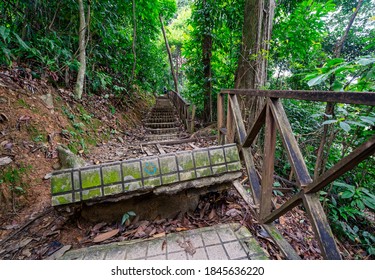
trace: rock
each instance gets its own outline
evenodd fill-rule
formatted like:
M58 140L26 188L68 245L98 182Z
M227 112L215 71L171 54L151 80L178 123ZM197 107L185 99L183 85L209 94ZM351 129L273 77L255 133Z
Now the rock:
M123 144L124 142L124 141L122 137L118 137L117 139L119 142Z
M6 165L10 164L13 160L9 157L3 157L1 158L0 159L0 166Z
M81 158L71 152L68 148L61 145L57 147L58 155L59 153L59 158L61 166L62 169L77 168L78 168L82 167L86 165L86 162Z
M52 109L54 108L53 97L50 93L45 95L40 96L40 97L45 104L48 109Z
M52 177L52 173L49 173L45 175L43 179L46 180L50 179Z
M51 167L55 170L57 170L61 169L61 164L60 163L56 163Z

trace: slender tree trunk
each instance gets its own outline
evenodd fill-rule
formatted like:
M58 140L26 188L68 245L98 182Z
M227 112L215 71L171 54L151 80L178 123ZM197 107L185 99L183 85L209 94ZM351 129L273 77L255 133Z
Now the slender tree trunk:
M210 24L209 17L210 17L208 9L206 7L206 0L202 1L203 6L205 21L204 31L202 43L202 59L204 78L204 104L203 121L208 122L212 121L212 67L211 63L212 53L212 33L211 35L212 27Z
M75 89L75 95L77 99L81 99L82 97L84 85L86 69L86 26L85 13L83 0L78 0L79 4L80 25L79 28L79 58L80 66L78 72L76 84Z
M323 133L317 154L317 157L314 170L314 179L316 179L324 172L325 168L326 159L330 151L333 141L327 141L334 132L333 125L331 124L326 124L323 128ZM359 11L363 4L363 0L358 0L357 6L350 19L343 35L336 43L333 52L335 58L340 58L342 50L350 30ZM334 118L335 112L335 103L328 102L326 106L325 113L326 115L330 115ZM332 75L330 79L330 91L333 91L333 84L335 80L335 75ZM324 120L328 119L325 115Z
M133 84L136 78L136 69L137 61L136 46L137 34L137 30L136 11L136 5L135 0L132 1L133 11L133 40L132 44L133 58L132 79L132 84Z
M165 42L166 47L168 55L170 65L171 73L173 78L175 91L178 92L178 83L176 74L174 69L172 56L168 41L165 30L162 16L160 13L159 17L161 24L162 31Z
M242 39L241 51L238 63L238 67L236 72L235 83L235 88L258 89L264 87L267 77L267 66L268 64L267 57L269 50L269 42L271 38L272 26L276 1L272 0L261 1L263 0L245 0L245 6L244 21ZM246 97L241 100L241 104L242 112L247 128L251 126L254 119L258 112L262 107L264 103L264 99L255 97Z

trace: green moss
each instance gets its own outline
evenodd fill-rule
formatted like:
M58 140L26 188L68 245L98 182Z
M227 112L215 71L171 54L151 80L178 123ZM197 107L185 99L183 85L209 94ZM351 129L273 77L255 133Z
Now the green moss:
M175 156L169 156L167 157L162 157L160 158L161 172L162 174L166 174L170 173L177 172L177 166L175 158Z
M96 169L86 170L85 170L81 172L82 184L82 188L84 189L102 185L101 184L100 171L98 168L94 168Z
M66 174L53 175L51 179L52 193L55 194L70 191L73 189L71 179L71 173L64 173Z
M120 165L115 165L117 166L112 166L104 167L102 168L103 176L103 180L104 184L109 184L116 183L122 181L121 176Z
M220 165L222 166L213 166L212 168L213 174L221 174L226 172L227 170L226 171L226 166L224 165Z
M188 171L186 172L181 172L180 175L180 180L183 181L190 180L195 178L195 172L193 171Z
M104 194L105 196L117 194L122 193L122 185L112 185L114 186L110 186L104 187Z
M82 194L82 200L87 200L102 196L101 189L99 188L96 189L88 190L83 191Z
M123 171L124 181L128 180L139 179L143 176L141 176L140 162L138 160L137 162L123 163L122 166Z
M144 187L153 187L160 186L161 184L159 176L158 178L155 178L144 180Z
M206 168L197 169L196 172L197 172L197 176L198 178L202 177L206 177L211 175L211 169L210 167L206 167Z
M68 204L73 202L72 195L73 194L68 194L64 195L54 196L52 198L52 205L55 206L59 205Z
M223 149L213 149L215 150L210 150L211 163L214 165L216 164L220 164L225 163L224 154Z
M240 162L236 162L228 164L228 171L237 171L241 170L241 166Z
M202 167L209 166L210 164L209 158L208 151L199 151L194 153L195 163L197 168Z
M178 154L177 156L179 169L182 170L190 170L194 168L194 165L192 155L191 153L186 153L182 154Z
M229 147L225 148L226 160L228 162L238 161L240 160L237 147L235 146L231 146L233 147Z
M169 184L174 183L179 181L178 175L177 174L173 174L171 175L163 176L162 179L163 184Z

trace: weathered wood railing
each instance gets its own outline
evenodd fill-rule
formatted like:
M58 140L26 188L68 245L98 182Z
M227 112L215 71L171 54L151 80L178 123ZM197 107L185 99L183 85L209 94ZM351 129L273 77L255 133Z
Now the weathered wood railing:
M325 214L319 200L318 192L341 176L346 172L351 170L361 162L375 153L375 135L358 147L323 174L314 180L310 176L303 157L282 104L279 98L352 104L375 105L375 93L353 92L296 91L236 90L222 90L218 95L218 118L219 144L232 143L237 140L245 162L254 202L258 205L258 219L286 256L293 259L299 257L291 247L284 239L280 239L281 235L273 224L275 220L302 203L306 210L324 259L337 259L341 258ZM273 209L272 200L274 177L274 168L276 144L276 134L278 130L293 171L299 191L277 209ZM246 131L238 100L237 95L245 95L256 96L265 98L265 104L249 131ZM252 144L263 126L265 126L263 165L261 173L261 181L257 173L251 151ZM225 110L225 99L227 95L227 110Z
M169 99L170 99L177 110L181 120L182 120L186 130L191 134L194 130L194 122L195 106L191 107L191 105L183 99L183 97L178 93L172 90L169 90L167 94Z

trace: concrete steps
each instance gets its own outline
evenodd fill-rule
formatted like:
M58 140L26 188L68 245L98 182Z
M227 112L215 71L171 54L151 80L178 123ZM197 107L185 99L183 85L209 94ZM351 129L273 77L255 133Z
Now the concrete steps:
M171 140L178 139L183 131L182 126L175 108L170 101L166 96L160 96L156 98L156 103L147 116L144 120L144 126L147 133L145 138L149 141L167 140Z

